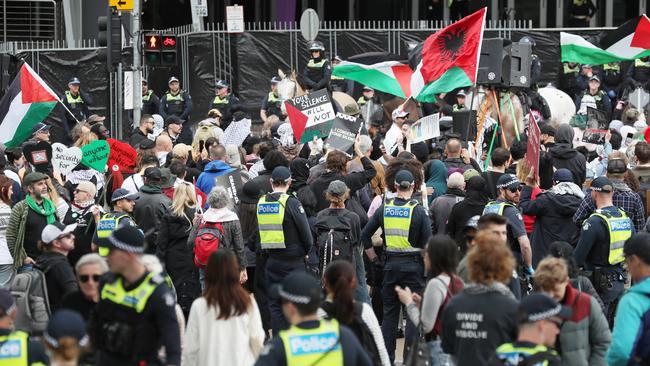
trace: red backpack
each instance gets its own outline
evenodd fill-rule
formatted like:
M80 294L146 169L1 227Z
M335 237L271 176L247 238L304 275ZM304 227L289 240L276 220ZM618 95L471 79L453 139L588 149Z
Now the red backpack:
M194 245L194 265L203 269L207 266L209 256L214 252L219 249L221 241L224 239L224 230L221 223L206 222L202 222L197 229Z
M441 316L444 308L453 296L461 292L464 288L464 284L461 278L455 275L452 275L449 285L447 286L447 290L446 295L439 309L437 318L434 324L434 327L432 331L434 335L440 335L442 330L442 321ZM442 282L443 281L436 277L435 279Z

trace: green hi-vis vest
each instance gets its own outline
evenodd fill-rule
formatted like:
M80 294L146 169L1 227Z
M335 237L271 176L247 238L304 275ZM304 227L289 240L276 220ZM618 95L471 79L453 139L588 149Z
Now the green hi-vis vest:
M221 98L220 96L216 95L213 101L213 104L221 104L225 105L229 104L229 98L230 94L228 94L223 98Z
M571 67L567 64L569 63L564 63L563 66L563 70L564 74L569 74L576 73L576 74L580 72L578 65L573 66L575 67Z
M29 336L27 333L20 331L15 331L6 336L0 336L0 364L4 366L28 366L28 348Z
M362 95L357 101L358 106L360 107L366 104L367 102L366 100Z
M501 202L491 201L486 205L482 214L483 215L494 213L503 216L504 211L507 206L510 206L516 209L517 209L517 207L507 202Z
M345 80L345 78L333 75L331 76L331 80Z
M596 103L600 103L602 100L605 94L602 90L599 90L597 94L595 95L591 95L588 90L586 90L581 100L581 103L587 102L588 97L590 96L594 99Z
M384 210L384 230L387 252L417 252L421 250L420 248L414 248L409 241L409 230L411 225L411 221L414 209L417 205L417 202L411 201L402 206L394 205L394 198L385 203Z
M606 72L620 72L620 64L615 62L613 63L607 63L603 65L603 70Z
M280 331L279 335L283 344L287 361L287 366L320 365L324 366L329 365L343 365L343 354L340 339L340 328L337 320L321 320L318 328L310 329L303 329L293 325L287 330Z
M634 66L637 67L641 67L650 68L650 61L646 62L645 62L640 59L635 59Z
M178 94L174 95L171 92L167 91L166 94L166 98L167 102L184 102L184 99L182 90L179 90Z
M318 62L314 62L314 59L310 59L307 65L308 69L309 68L317 69L322 68L325 63L326 60L324 59L320 59L322 60Z
M76 104L84 104L84 102L82 98L81 99L81 94L78 94L76 97L72 95L70 91L66 91L65 94L67 102L74 108Z
M123 286L122 280L119 276L115 282L105 284L101 292L101 299L110 301L116 304L121 305L134 310L138 313L142 313L150 297L158 286L158 285L164 281L157 281L153 279L160 274L153 273L148 273L144 280L139 286L129 291L126 291Z
M275 95L275 93L271 91L268 94L267 102L270 103L276 103L281 102L281 99Z
M613 217L604 213L600 210L596 210L591 216L596 216L602 218L605 222L607 226L610 240L609 249L608 261L610 265L617 265L624 261L624 256L623 249L625 241L632 236L632 222L622 209L618 208L619 212L621 213L621 217Z
M142 101L144 102L148 102L150 99L153 92L152 90L148 90L142 97Z
M120 213L107 213L102 216L97 224L97 237L101 239L108 238L112 232L118 228L119 222L122 218L130 217L129 215ZM98 252L102 257L107 257L110 251L109 248L103 247L99 247Z
M452 112L453 110L454 112L466 110L466 109L465 105L458 104L454 104L452 108Z
M520 359L522 355L526 356L530 356L534 355L538 353L550 351L547 347L542 345L537 345L534 347L529 347L515 346L511 343L507 343L502 345L497 348L496 353L499 359L503 361L505 365L518 365L521 361ZM536 366L547 366L549 361L542 361L544 362L537 363Z
M284 218L285 208L289 195L283 193L277 201L267 201L267 195L261 197L257 205L257 212L258 226L260 234L261 249L285 249L286 247L284 234L282 225Z

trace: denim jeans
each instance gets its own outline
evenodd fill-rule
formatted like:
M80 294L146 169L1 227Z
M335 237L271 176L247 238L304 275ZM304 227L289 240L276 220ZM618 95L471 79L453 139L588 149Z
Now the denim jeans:
M364 302L371 305L371 302L367 285L365 273L365 267L363 259L363 255L364 251L362 245L359 248L355 250L355 265L357 281L357 286L355 292L355 300L360 302Z
M442 351L441 342L440 340L434 340L427 343L429 347L432 361L431 366L451 366L452 362L450 356Z

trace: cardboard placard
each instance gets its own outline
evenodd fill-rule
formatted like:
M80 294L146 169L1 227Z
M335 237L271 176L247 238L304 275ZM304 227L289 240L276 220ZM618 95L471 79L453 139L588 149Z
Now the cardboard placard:
M224 187L236 205L240 203L240 200L237 193L241 191L243 186L241 175L241 173L237 168L229 173L221 175L215 178L215 186Z
M416 122L410 127L411 131L412 143L416 143L428 140L440 136L439 115L438 113L423 117Z
M96 140L86 145L81 148L83 155L81 163L84 165L101 173L104 173L109 156L110 152L110 148L108 142L105 140Z
M131 171L135 168L136 164L137 153L135 149L127 143L111 138L107 140L110 150L108 161L109 168L113 171Z
M588 129L607 130L609 125L609 119L607 113L603 111L591 107L587 107L587 117L586 128Z
M41 141L37 143L29 142L24 145L22 149L24 157L29 163L33 165L35 170L41 172L47 172L52 158L52 147L49 142L45 141Z
M540 130L535 120L531 115L529 128L528 133L528 137L526 158L528 163L530 167L534 167L536 177L539 178L539 165L540 147L541 141L540 134L541 136Z
M361 120L355 117L344 114L340 112L336 114L336 118L333 123L327 142L330 148L345 152L348 156L352 156L354 152L354 145L356 138L361 126Z
M325 138L329 135L333 121L335 117L335 113L327 90L323 89L308 94L296 97L285 102L285 106L296 140L301 143L305 143L313 140L313 137Z
M51 145L53 154L52 159L52 163L54 170L59 172L64 175L68 174L81 162L82 158L82 152L80 148L74 146L69 148L64 145L60 143L55 143Z
M400 128L394 123L392 123L390 129L386 133L383 142L384 147L389 154L392 154L397 147L397 143L399 136L402 132Z

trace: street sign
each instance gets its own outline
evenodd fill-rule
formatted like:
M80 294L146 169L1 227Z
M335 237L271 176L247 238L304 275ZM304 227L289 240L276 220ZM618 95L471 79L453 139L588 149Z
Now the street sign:
M109 0L109 7L114 7L119 11L132 11L134 8L134 0Z
M315 40L317 35L319 31L319 19L318 15L314 9L309 8L305 10L301 16L300 21L300 30L303 38L309 42Z
M244 19L243 6L236 5L232 6L226 6L226 10L227 30L228 33L243 33L245 28L244 23Z
M134 77L134 71L125 71L123 80L124 86L124 97L123 101L124 105L124 110L132 110L134 107L133 98L134 100L134 93L139 92L141 93L141 84L136 92L134 89L134 85L133 81Z

